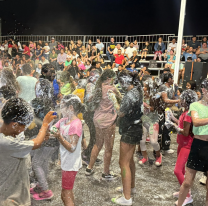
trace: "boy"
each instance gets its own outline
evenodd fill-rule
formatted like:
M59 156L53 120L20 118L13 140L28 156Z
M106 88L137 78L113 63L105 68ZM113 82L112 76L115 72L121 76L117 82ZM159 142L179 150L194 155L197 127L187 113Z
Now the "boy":
M0 129L0 191L0 205L2 206L31 205L30 198L30 185L28 172L27 168L27 164L28 156L32 150L38 149L46 136L49 124L56 116L54 116L52 111L48 113L45 117L41 128L39 133L36 138L30 141L24 141L24 132L27 126L29 126L33 119L33 110L27 102L20 98L12 98L6 102L2 110L2 114L3 124Z

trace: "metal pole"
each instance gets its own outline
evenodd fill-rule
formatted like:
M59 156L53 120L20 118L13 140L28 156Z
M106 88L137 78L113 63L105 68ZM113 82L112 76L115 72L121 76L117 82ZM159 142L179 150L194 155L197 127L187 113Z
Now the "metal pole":
M183 35L184 25L185 16L186 6L186 0L181 0L181 5L180 18L179 22L178 37L176 52L175 70L174 73L174 83L178 84L178 77L180 65L181 52L182 44Z
M0 16L0 42L2 42L2 20Z

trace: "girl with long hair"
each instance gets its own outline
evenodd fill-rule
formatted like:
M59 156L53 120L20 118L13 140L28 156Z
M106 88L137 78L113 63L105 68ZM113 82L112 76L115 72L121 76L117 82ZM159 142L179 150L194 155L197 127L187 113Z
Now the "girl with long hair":
M116 75L114 71L107 69L102 73L96 84L94 95L92 101L94 105L95 111L93 120L95 125L96 133L96 142L92 150L90 161L89 165L87 166L85 174L88 176L94 173L93 167L95 163L99 153L105 143L104 167L104 171L102 175L102 180L114 180L118 176L112 173L111 173L109 168L110 166L115 135L115 130L117 114L115 110L114 105L108 96L109 92L113 92L120 102L121 98L120 92L116 88L113 83Z

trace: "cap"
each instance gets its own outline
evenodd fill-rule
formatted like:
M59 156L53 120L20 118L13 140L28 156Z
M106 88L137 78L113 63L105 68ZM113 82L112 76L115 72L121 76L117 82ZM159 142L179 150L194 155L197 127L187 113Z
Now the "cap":
M53 37L50 39L54 40L56 38Z

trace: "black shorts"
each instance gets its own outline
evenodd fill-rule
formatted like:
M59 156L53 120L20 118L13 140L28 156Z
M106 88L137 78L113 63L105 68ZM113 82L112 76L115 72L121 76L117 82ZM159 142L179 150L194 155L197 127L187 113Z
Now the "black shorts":
M208 170L208 141L203 141L198 139L194 139L192 144L190 152L187 163L187 167L194 170L203 172L207 172Z
M130 126L126 129L122 131L121 141L120 139L120 141L128 144L135 145L140 144L140 140L142 140L142 136L143 132L142 128L142 124L141 122L137 124L134 124Z

